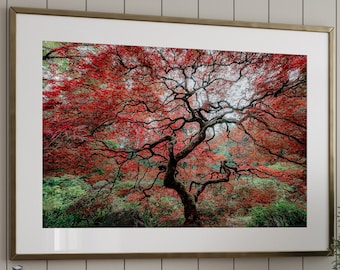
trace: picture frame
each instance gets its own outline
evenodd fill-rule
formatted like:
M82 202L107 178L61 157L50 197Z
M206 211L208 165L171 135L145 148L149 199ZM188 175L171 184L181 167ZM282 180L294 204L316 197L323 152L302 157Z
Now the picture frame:
M10 76L9 99L9 171L10 193L10 258L15 260L26 259L89 259L122 258L206 257L283 256L318 256L328 255L333 237L334 223L335 131L334 62L334 31L332 27L241 22L119 14L11 7L9 11L10 17ZM206 227L170 227L135 228L115 227L105 228L81 227L65 228L61 227L43 228L43 165L42 82L43 71L42 56L43 45L45 41L84 44L114 44L152 48L193 48L198 50L244 52L280 55L305 55L307 60L307 141L306 172L307 224L301 227ZM235 168L228 165L224 172L229 172L228 181L232 174L244 175L240 171L255 170ZM297 79L293 69L287 80ZM217 173L223 173L221 167Z

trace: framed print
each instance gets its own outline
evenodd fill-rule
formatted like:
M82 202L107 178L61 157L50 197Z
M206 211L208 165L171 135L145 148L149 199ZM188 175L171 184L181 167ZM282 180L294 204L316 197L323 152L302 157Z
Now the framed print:
M224 257L272 255L327 255L333 233L333 187L335 152L334 105L333 28L324 27L250 23L51 10L11 7L10 12L10 41L9 146L11 205L11 259L131 258L174 257Z

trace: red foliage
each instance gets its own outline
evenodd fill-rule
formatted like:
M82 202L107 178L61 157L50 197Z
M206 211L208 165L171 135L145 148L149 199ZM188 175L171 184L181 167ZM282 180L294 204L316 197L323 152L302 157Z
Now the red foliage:
M306 66L307 56L291 55L147 47L67 43L56 43L44 56L43 68L43 124L44 176L59 175L67 173L88 176L91 182L113 178L131 180L144 187L152 187L152 180L165 178L165 172L158 168L171 162L177 168L171 172L182 183L203 182L209 179L224 177L225 172L221 172L219 165L221 161L227 160L232 179L245 175L276 179L296 186L302 193L305 189L306 159ZM270 194L257 194L254 189L249 204L271 202ZM283 171L268 166L284 162L290 164L298 169ZM141 185L142 180L150 184Z

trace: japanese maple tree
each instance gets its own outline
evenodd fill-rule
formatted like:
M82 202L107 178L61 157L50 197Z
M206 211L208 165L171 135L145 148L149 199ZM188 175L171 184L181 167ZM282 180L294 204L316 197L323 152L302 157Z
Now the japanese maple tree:
M155 182L161 180L164 187L175 191L184 208L185 226L201 226L197 203L202 196L212 185L230 182L245 176L252 176L277 179L295 187L298 193L304 194L306 187L306 124L307 110L306 67L307 56L294 55L191 49L52 42L44 42L43 47L43 149L44 176L68 174L81 175L92 185L101 180L110 180L112 184L127 179L135 181L135 190L139 191L142 199L150 196L149 192L155 187ZM273 166L278 162L291 165L294 169L280 170Z

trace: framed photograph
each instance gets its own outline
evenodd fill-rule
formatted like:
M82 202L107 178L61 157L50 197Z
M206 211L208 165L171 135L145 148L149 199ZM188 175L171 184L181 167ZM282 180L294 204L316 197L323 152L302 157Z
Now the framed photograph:
M11 259L137 258L174 257L207 257L327 255L333 235L334 217L333 183L335 166L334 105L333 28L321 27L237 22L22 8L12 7L10 11L10 39L9 152L11 201Z

